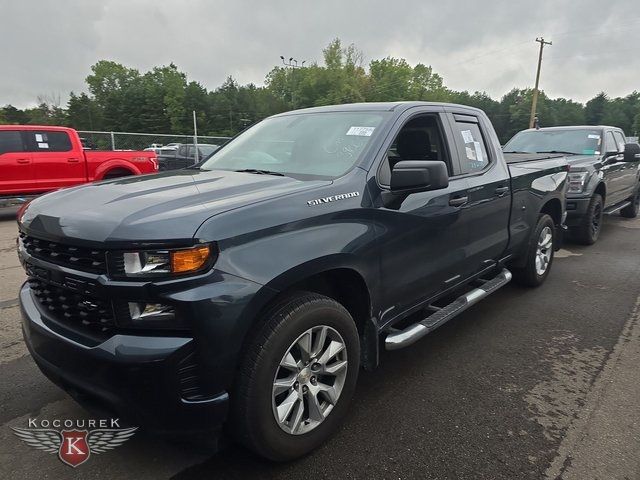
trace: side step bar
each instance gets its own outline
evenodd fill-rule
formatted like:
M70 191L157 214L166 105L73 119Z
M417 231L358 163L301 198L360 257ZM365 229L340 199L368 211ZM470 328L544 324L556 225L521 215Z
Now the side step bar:
M632 204L632 202L630 201L626 201L622 203L609 208L604 210L603 214L607 215L611 215L616 213L626 207Z
M423 320L408 327L402 330L390 332L385 339L385 348L388 350L396 350L411 345L449 320L453 318L511 281L512 275L509 270L503 269L497 276L458 298L447 306L437 310Z

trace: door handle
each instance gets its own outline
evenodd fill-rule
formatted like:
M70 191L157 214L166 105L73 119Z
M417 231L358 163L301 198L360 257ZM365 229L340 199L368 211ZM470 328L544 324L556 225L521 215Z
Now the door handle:
M449 201L449 205L451 206L458 207L463 205L467 203L468 201L468 196L458 196L460 197L455 197L450 199Z
M22 164L27 164L31 162L32 161L28 158L20 158L16 159L17 163Z
M509 187L505 186L500 186L495 189L495 194L500 197L504 196L509 190Z
M79 161L79 159L77 158L69 158L67 159L68 163L78 163Z

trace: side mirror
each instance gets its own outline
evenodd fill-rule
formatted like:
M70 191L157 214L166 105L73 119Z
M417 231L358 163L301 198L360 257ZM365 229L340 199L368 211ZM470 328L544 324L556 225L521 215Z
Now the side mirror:
M404 194L443 189L448 187L449 183L448 171L445 162L437 161L408 160L396 163L391 173L390 188L392 193L400 193Z
M640 161L640 144L636 143L626 143L624 150L624 162L633 162Z

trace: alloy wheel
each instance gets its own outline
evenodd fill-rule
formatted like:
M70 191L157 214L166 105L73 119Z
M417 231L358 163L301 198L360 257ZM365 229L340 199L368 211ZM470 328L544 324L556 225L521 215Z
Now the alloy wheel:
M331 412L339 400L346 379L348 366L346 345L341 335L334 328L324 325L319 325L308 329L293 342L286 351L279 364L274 377L272 393L272 408L275 419L280 428L289 434L298 435L307 433L319 426Z
M537 244L536 256L535 263L536 273L540 276L544 275L548 268L550 263L553 250L553 234L552 230L549 226L545 226L541 232Z

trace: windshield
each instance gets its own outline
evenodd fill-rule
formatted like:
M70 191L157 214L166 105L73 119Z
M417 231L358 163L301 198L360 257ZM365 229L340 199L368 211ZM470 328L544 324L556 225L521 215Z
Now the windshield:
M601 130L597 129L559 129L557 130L547 130L527 131L519 132L505 145L504 150L506 153L519 152L523 153L560 152L581 155L599 155L601 150Z
M300 114L268 118L243 133L215 153L200 166L201 170L259 170L278 173L299 178L337 178L345 173L356 164L373 137L373 133L387 116L388 112L333 112Z

